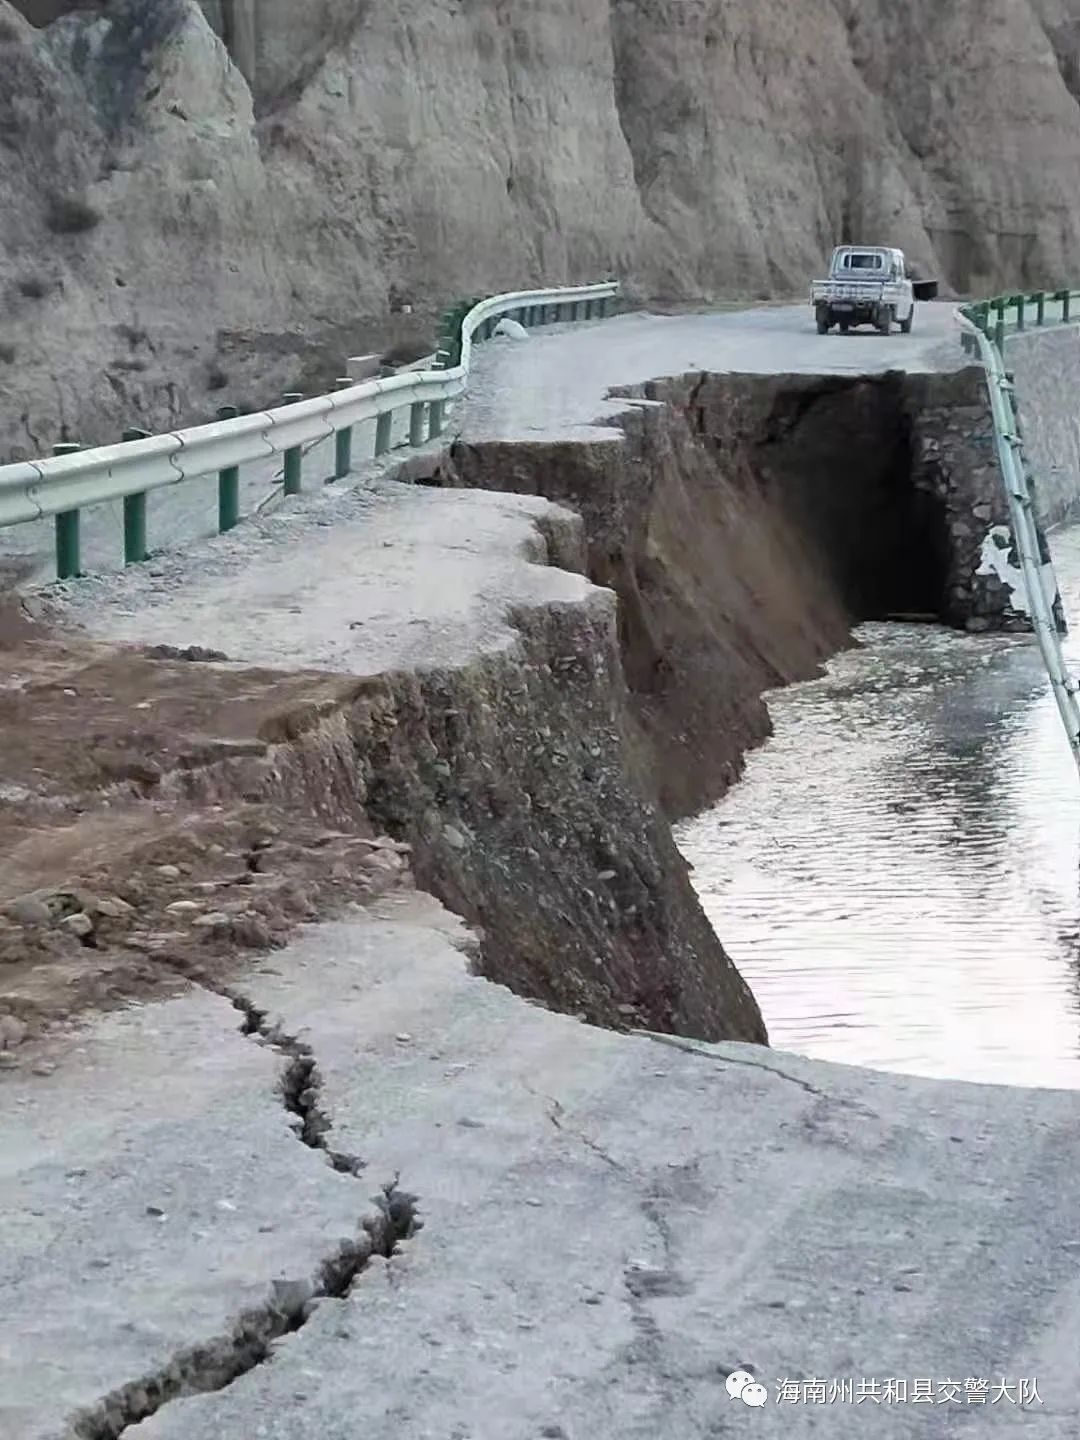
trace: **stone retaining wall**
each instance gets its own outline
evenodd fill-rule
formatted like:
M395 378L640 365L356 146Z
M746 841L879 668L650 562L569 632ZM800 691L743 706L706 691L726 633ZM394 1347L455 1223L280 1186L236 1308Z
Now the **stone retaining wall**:
M1015 376L1018 413L1032 474L1038 518L1048 526L1080 518L1080 327L1035 330L1010 338L1005 345L1006 362Z

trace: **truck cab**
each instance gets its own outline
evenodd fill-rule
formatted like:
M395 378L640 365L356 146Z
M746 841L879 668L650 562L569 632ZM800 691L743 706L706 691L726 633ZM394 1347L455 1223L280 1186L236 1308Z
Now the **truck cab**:
M889 334L896 322L903 334L912 333L916 292L907 271L904 253L895 248L845 245L833 250L827 279L813 282L810 299L819 334L826 334L835 326L844 334L861 325L872 325L882 334Z

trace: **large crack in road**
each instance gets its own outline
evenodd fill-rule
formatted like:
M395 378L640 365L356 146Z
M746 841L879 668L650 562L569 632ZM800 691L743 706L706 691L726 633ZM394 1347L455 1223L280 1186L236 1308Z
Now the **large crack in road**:
M392 1258L399 1244L421 1228L417 1197L401 1189L396 1175L372 1197L377 1213L361 1218L355 1238L342 1242L322 1260L314 1279L275 1280L266 1301L239 1314L228 1332L176 1352L166 1364L116 1389L72 1418L68 1432L70 1440L114 1440L176 1399L222 1390L272 1357L274 1343L304 1327L320 1300L344 1298L373 1258ZM266 1013L235 989L213 989L230 1002L241 1016L240 1033L256 1042L274 1048L286 1061L280 1080L280 1095L298 1142L322 1154L335 1171L359 1179L365 1167L361 1157L332 1148L327 1141L332 1125L321 1104L322 1080L312 1048L271 1020Z

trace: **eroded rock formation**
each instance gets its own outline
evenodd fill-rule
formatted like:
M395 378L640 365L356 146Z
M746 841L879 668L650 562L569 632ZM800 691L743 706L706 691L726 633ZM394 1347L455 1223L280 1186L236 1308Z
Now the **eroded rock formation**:
M391 301L409 298L420 323L452 296L503 286L591 278L613 270L640 292L674 297L799 292L829 246L845 236L892 242L961 291L1065 280L1080 244L1080 0L801 0L401 0L23 0L0 3L0 447L8 456L34 452L66 429L83 442L111 438L123 423L161 424L201 419L220 403L258 400L332 376L348 348L401 339Z

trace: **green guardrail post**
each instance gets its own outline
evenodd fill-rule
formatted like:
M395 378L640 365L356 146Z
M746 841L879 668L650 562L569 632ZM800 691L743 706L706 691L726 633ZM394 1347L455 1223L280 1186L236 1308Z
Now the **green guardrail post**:
M377 415L374 453L376 457L386 454L390 449L392 433L392 426L393 412L388 410Z
M144 562L147 557L146 492L125 496L123 501L124 553L125 565ZM127 427L122 434L122 441L127 443L148 437L150 433L138 427Z
M57 577L61 580L76 578L80 572L80 513L78 509L55 514L55 545ZM76 443L64 442L53 445L53 452L55 456L77 453L82 447Z
M226 533L237 525L239 518L240 499L239 494L239 466L229 466L218 472L218 533ZM220 422L237 418L239 413L238 408L232 404L218 408L217 418Z
M455 356L458 350L460 335L460 313L458 309L451 309L444 313L440 322L435 368L450 368L457 363Z
M444 400L434 400L429 403L428 430L428 439L437 439L442 433L444 421L445 404Z
M283 458L283 495L290 496L300 494L302 489L302 472L303 450L301 445L284 450ZM304 399L303 394L299 392L287 392L283 397L283 402L287 405L298 403Z
M1062 318L1063 322L1068 322L1070 318L1071 292L1068 289L1061 292L1062 314Z
M1036 310L1036 322L1037 326L1043 326L1045 322L1045 305L1046 297L1045 292L1039 292L1035 294Z
M350 473L352 466L352 451L353 427L349 425L338 429L335 434L335 455L334 480L343 479ZM354 383L349 376L338 378L335 382L335 387L340 390L350 388Z
M1005 337L1006 322L1005 318L1006 302L1003 298L992 302L996 317L994 327L994 341L999 351L1003 349Z
M409 438L411 446L418 446L423 444L426 438L427 402L419 401L412 403L410 410L410 425Z
M1015 306L1017 315L1017 330L1021 332L1025 330L1025 297L1022 295L1016 295L1012 297L1012 302Z

